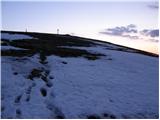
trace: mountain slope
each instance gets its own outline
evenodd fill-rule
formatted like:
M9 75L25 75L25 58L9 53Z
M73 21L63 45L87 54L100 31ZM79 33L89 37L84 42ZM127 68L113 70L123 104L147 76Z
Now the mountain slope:
M2 32L2 54L1 60L2 70L2 95L1 99L2 103L2 118L79 118L155 118L159 118L158 111L158 58L151 54L133 49L108 43L96 41L88 39L66 35L58 35L34 33L10 32L6 32ZM25 35L24 39L17 36ZM8 33L7 37L3 35L4 33ZM13 39L13 35L18 37Z

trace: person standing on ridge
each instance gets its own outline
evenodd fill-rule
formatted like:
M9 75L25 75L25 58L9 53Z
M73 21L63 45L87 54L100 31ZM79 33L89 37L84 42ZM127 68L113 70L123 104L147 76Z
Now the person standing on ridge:
M59 29L57 29L57 34L59 34Z

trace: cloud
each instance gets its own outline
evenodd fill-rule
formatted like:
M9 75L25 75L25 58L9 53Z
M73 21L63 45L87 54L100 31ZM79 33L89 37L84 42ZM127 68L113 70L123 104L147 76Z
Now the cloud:
M160 3L156 2L147 6L150 8L153 9L159 9L159 4Z
M149 39L149 41L154 42L159 42L159 40L157 39Z
M149 41L154 42L158 42L157 36L158 38L159 36L159 29L146 29L139 31L137 29L136 25L132 24L130 24L130 25L118 27L117 25L117 27L105 29L105 30L98 33L111 36L116 36L132 39L136 39Z
M154 38L155 37L159 37L159 29L149 30L150 29L146 29L139 32L141 33L141 34L145 36L149 36Z
M99 33L108 35L115 36L128 37L132 39L135 38L133 39L137 39L138 36L132 36L129 34L133 33L137 33L136 26L137 25L131 24L130 25L118 27L118 26L113 28L109 28L102 32L99 32Z
M132 39L139 39L139 37L135 35L130 36L132 35L124 35L121 37L124 37Z

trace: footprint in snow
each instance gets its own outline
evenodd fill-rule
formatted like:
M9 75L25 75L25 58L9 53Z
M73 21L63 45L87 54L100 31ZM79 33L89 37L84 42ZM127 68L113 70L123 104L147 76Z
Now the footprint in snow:
M87 119L99 119L101 118L97 115L89 115L88 114Z
M66 119L64 118L66 117L62 116L59 115L54 118L56 119Z
M54 77L52 76L50 76L49 79L54 79Z
M18 75L18 73L16 72L13 73L14 75Z
M27 90L26 89L26 94L30 94L31 92L32 86L29 86Z
M109 102L113 103L114 101L111 99L109 99Z
M1 111L2 113L5 109L5 107L3 106L1 106Z
M29 102L30 100L30 95L27 95L26 98L26 102Z
M21 110L20 109L16 109L16 118L20 118L22 114Z
M26 91L26 102L29 102L30 100L30 96L32 89L32 88L36 86L36 83L32 83L32 85L28 87L28 89Z
M20 103L20 101L22 97L22 95L18 95L15 99L14 102L16 103Z
M45 88L41 88L40 91L42 96L45 97L47 96L47 90Z
M116 116L112 114L105 113L104 112L103 117L111 119L116 119Z
M62 62L63 64L67 64L67 62L63 61Z
M46 84L47 87L52 87L53 85L54 84L50 81L49 80Z
M47 107L47 108L54 113L54 117L51 118L55 119L65 119L65 116L60 108L54 105L53 106L53 102L52 104L48 104Z

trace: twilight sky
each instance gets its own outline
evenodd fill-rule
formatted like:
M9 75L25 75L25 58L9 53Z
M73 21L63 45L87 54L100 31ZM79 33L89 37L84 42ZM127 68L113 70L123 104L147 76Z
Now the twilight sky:
M146 0L138 1L128 0L119 1L119 2L115 0L111 2L110 0L102 1L98 2L98 0L93 2L90 1L86 2L81 1L77 2L69 1L66 2L62 1L61 2L55 1L39 1L35 2L31 1L28 2L24 1L23 2L17 1L7 1L3 0L1 4L2 10L2 30L14 30L23 31L27 28L28 31L52 33L56 33L57 28L60 29L60 34L73 34L77 36L81 36L85 37L98 39L115 43L148 51L158 53L158 38L159 34L158 21L158 13L159 5L158 0Z

